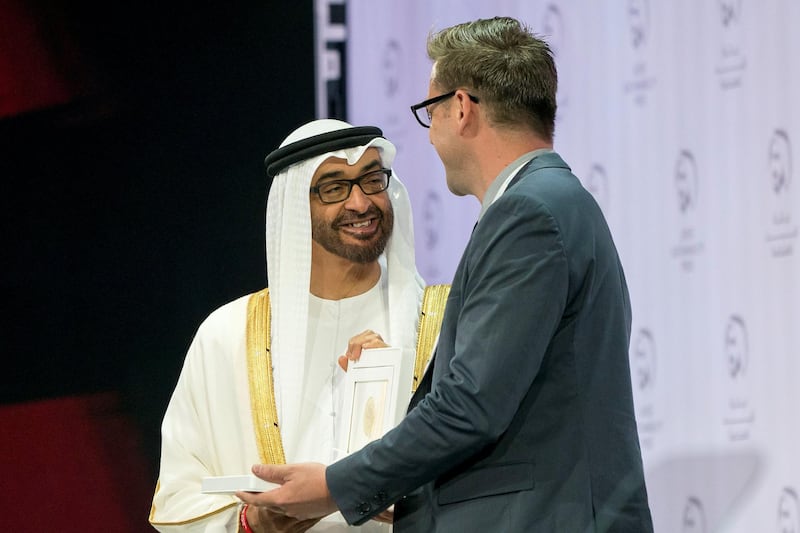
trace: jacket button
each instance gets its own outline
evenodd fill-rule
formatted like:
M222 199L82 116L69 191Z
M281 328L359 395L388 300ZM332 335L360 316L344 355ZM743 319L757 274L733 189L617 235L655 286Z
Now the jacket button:
M373 496L373 500L377 503L380 504L386 501L387 497L386 493L383 491L379 491Z
M369 513L371 509L371 505L367 502L363 502L357 507L358 512L362 515Z

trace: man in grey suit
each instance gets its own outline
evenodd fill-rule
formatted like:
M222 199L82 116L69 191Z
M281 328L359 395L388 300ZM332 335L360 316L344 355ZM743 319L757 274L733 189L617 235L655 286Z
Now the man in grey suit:
M475 195L483 209L452 281L436 353L412 401L407 417L383 438L332 465L255 465L254 473L283 487L260 495L239 494L247 502L305 519L339 510L350 523L360 524L395 503L395 532L652 532L633 406L628 357L631 311L624 274L609 229L598 205L552 147L556 107L556 71L550 47L513 18L496 18L460 24L429 36L428 53L433 63L428 99L412 108L444 164L448 186L455 195Z

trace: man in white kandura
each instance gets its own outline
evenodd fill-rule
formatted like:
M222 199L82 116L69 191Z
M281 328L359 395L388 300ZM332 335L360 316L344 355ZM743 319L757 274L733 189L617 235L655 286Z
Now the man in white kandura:
M375 127L355 127L337 120L316 120L295 130L266 160L268 175L275 176L268 196L266 236L269 289L236 300L214 311L201 325L191 345L163 422L160 475L149 520L158 531L325 531L391 531L390 513L354 529L337 513L322 520L298 521L259 507L246 506L232 494L203 494L200 489L203 477L249 474L252 463L315 462L328 464L337 459L336 443L344 426L341 416L345 373L337 362L355 337L358 349L388 345L402 348L405 378L410 382L423 283L415 268L411 211L406 190L391 170L396 148Z

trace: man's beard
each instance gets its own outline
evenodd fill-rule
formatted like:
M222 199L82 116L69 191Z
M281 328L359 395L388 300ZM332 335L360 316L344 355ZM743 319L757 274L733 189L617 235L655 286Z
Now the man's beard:
M362 264L369 263L377 260L384 250L393 230L393 208L389 202L387 210L383 211L373 206L362 215L354 215L350 212L345 211L341 213L332 221L312 218L312 239L329 252L352 262ZM377 235L372 235L363 240L376 239L367 245L344 244L338 231L340 226L373 216L377 217L378 229ZM348 235L356 240L360 238L355 235Z

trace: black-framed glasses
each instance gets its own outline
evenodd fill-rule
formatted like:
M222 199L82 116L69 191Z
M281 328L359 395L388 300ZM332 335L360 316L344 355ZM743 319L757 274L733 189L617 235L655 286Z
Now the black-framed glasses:
M317 186L310 187L310 192L318 195L322 203L329 204L341 202L348 199L351 193L353 185L358 185L362 192L366 195L373 195L384 191L388 188L390 179L392 173L391 169L383 168L368 172L351 180L341 180L329 181Z
M433 104L442 101L455 95L458 90L453 90L453 91L436 96L409 107L420 125L426 128L430 128L432 115L431 110L427 107ZM479 98L468 93L467 96L475 103L479 103Z

